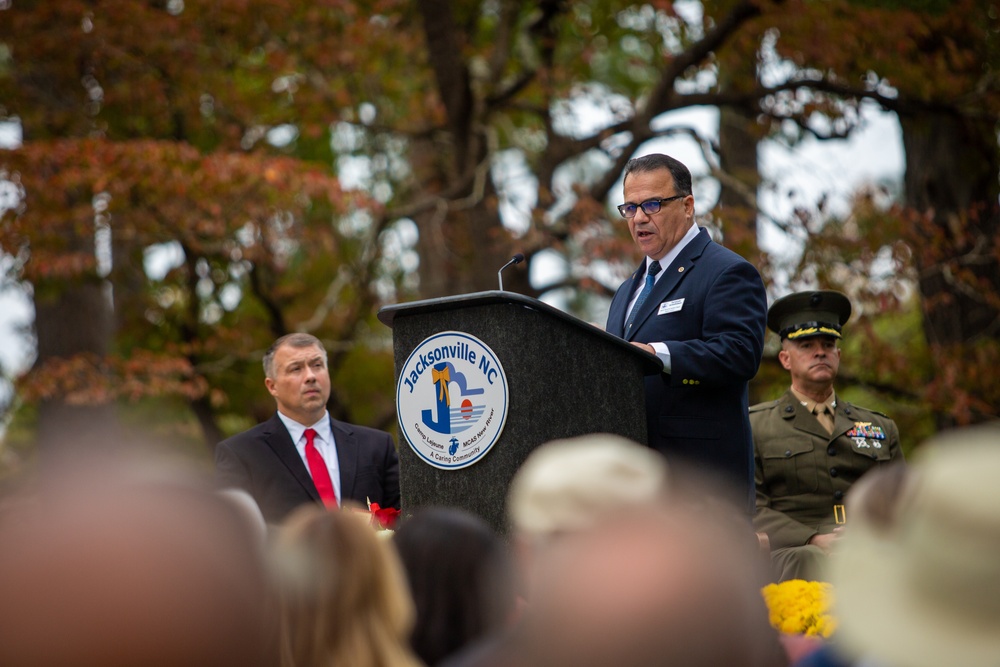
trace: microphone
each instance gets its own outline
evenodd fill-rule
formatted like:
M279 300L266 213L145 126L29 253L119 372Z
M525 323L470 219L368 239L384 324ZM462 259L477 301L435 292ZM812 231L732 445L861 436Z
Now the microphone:
M516 253L507 263L502 266L498 272L498 277L499 287L500 291L503 291L502 272L504 269L511 265L520 263L520 262L524 261L525 257L522 253Z

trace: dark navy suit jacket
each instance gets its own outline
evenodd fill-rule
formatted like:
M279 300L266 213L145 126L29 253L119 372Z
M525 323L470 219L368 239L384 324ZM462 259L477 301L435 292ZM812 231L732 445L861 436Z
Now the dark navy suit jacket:
M753 447L748 414L748 383L756 374L762 357L767 307L766 291L757 269L743 258L711 240L704 227L664 272L637 315L631 332L623 331L627 304L645 276L645 263L620 286L611 303L606 330L627 340L647 343L664 342L670 350L671 373L645 377L648 444L672 459L719 473L733 484L739 501L752 515L754 504L754 476ZM661 303L670 305L661 312Z
M215 452L216 481L221 488L243 488L254 498L268 523L280 523L293 509L302 504L321 501L313 481L288 432L276 413L271 419L219 443ZM384 508L400 508L398 457L391 435L375 429L350 424L331 419L331 426L336 445L340 474L341 500L353 500L366 507L366 499Z

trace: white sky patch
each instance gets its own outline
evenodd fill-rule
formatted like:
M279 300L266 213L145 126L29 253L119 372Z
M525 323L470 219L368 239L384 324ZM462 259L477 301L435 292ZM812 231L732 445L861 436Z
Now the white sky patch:
M30 343L20 331L34 320L34 308L29 294L21 287L0 282L0 363L6 372L15 374L26 370L34 360ZM14 149L19 147L23 140L22 126L17 121L2 121L0 125L0 149ZM8 207L16 204L16 189L9 185L0 192L0 206ZM6 256L0 256L0 274L7 273L13 260ZM9 390L0 383L0 392L5 392Z
M905 157L902 144L902 132L895 114L881 111L872 104L862 106L862 125L846 140L821 141L809 136L793 149L775 142L763 142L759 148L759 160L764 178L775 186L759 191L759 204L766 213L779 220L786 219L798 206L813 211L818 200L826 194L828 212L841 216L849 214L852 195L866 185L884 183L898 185L905 168ZM759 225L761 247L780 258L792 259L802 248L768 220L762 219Z
M268 130L266 136L268 143L276 147L283 147L287 146L297 139L299 134L298 128L290 124L282 124Z
M170 271L182 265L185 259L184 253L180 243L174 241L148 246L144 251L144 271L151 281L162 281Z
M23 140L23 133L22 128L19 122L9 121L0 121L0 149L11 149L19 147Z
M537 203L538 180L528 167L522 151L518 149L509 149L497 153L493 159L491 167L492 177L497 185L501 218L505 227L517 235L525 234L529 229L532 210Z

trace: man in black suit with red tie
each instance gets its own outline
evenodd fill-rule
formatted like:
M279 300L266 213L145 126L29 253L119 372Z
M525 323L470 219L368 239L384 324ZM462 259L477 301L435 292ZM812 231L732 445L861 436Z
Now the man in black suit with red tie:
M274 342L264 357L265 385L277 404L277 413L269 420L218 444L215 453L216 478L222 488L243 488L254 498L268 523L279 523L297 506L312 502L332 507L351 500L366 506L369 501L385 508L400 508L398 457L391 435L375 429L353 425L332 419L326 409L330 391L327 354L321 342L311 334L288 334Z

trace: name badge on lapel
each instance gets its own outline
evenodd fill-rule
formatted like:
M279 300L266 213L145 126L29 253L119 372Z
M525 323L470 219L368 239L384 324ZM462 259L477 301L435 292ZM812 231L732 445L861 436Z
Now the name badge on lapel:
M672 300L661 303L658 310L658 315L662 315L662 314L680 311L683 308L684 298Z

